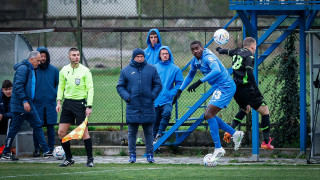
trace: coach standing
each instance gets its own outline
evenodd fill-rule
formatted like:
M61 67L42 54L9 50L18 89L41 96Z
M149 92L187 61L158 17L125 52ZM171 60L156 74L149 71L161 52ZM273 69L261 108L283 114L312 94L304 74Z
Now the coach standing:
M45 139L44 134L42 130L42 124L34 105L33 101L35 96L36 81L35 70L40 63L40 53L37 51L33 51L28 54L28 59L16 64L14 68L16 71L14 76L12 93L10 105L11 105L11 110L13 113L13 117L6 140L5 147L2 159L13 160L19 160L9 153L14 139L20 128L24 120L27 120L33 129L33 134L34 132L38 141L42 147L44 157L53 156L49 153L49 149Z
M130 158L129 161L131 163L136 163L136 137L140 123L142 125L145 137L147 153L147 160L150 164L154 162L153 155L153 125L156 117L154 105L154 100L156 99L162 88L161 80L155 67L147 63L143 49L138 48L133 51L132 58L129 65L122 69L117 86L117 90L122 99L127 102L126 111L126 121L128 124L128 142Z
M70 64L63 67L59 74L59 82L57 98L57 103L56 110L58 114L61 110L61 102L64 95L64 101L61 114L60 119L58 134L60 139L66 136L67 132L71 125L71 124L75 124L79 125L85 120L86 116L90 116L92 112L92 107L94 90L93 86L92 75L89 69L81 64L80 63L80 51L76 48L71 48L69 51L69 56ZM83 136L84 143L88 159L86 165L88 167L93 167L94 165L92 153L92 142L88 132L88 127L86 127ZM70 141L64 142L66 143L61 143L64 150L66 154L66 158L64 162L58 166L65 167L74 164L70 148Z
M43 126L47 128L48 143L51 154L54 148L55 140L55 134L54 125L57 124L57 114L55 109L56 107L56 102L57 92L59 81L59 71L57 68L50 64L50 55L46 47L38 47L36 50L40 52L41 58L41 62L36 71L36 88L34 102L37 111ZM33 156L38 158L40 155L40 147L38 141L34 135L34 146L35 150Z

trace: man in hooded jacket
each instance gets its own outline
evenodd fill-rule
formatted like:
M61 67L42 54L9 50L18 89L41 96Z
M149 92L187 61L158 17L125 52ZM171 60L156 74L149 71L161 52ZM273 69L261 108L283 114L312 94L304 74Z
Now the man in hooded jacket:
M57 68L50 64L50 55L46 47L39 47L36 49L40 52L41 58L41 63L36 70L36 90L35 94L34 103L36 109L43 126L47 127L48 145L51 153L53 152L55 141L55 134L54 125L57 124L56 102L57 90L59 82L59 71ZM34 146L35 150L33 156L36 157L40 157L40 147L34 132L33 140L34 138Z
M142 125L145 137L146 146L147 152L147 160L150 164L154 162L153 155L153 124L155 121L155 117L154 100L156 99L162 88L161 81L157 71L155 67L147 63L147 62L144 56L144 51L138 48L133 51L132 58L129 65L122 69L117 86L117 90L122 99L126 101L127 104L126 109L126 121L128 125L128 142L130 158L129 161L131 163L136 163L136 137L140 123Z
M154 65L158 71L162 84L163 88L159 95L155 101L156 118L156 122L154 123L153 132L153 136L155 137L154 144L161 138L163 132L166 128L170 120L171 116L172 108L172 104L173 98L182 84L184 79L183 78L182 72L179 67L174 64L173 56L168 46L162 46L159 52L159 56L160 62Z
M146 42L148 46L144 51L145 55L146 62L152 65L157 64L159 61L160 63L159 54L159 50L162 45L161 40L160 33L158 29L151 29L148 34Z

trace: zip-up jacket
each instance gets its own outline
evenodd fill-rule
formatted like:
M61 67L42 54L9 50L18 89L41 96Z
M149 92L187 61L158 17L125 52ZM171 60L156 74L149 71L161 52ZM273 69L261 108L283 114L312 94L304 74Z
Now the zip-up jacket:
M50 64L50 55L46 47L38 47L37 50L41 53L46 53L46 57L47 57L46 61L44 64L40 64L36 70L36 79L37 77L36 85L36 89L35 93L34 104L41 120L44 122L44 115L47 115L46 116L47 124L57 124L56 101L57 93L59 81L59 70L55 67L51 65ZM44 114L44 109L46 109L46 113Z
M147 63L145 59L143 63L139 63L131 59L130 64L121 70L121 72L117 86L117 90L122 99L123 99L127 102L126 111L126 123L154 123L156 117L155 115L154 100L156 99L162 88L161 81L157 71L155 67Z
M157 67L156 68L159 74L162 84L162 90L157 98L154 103L156 107L161 106L168 103L172 103L173 98L182 84L183 80L183 76L180 68L173 63L173 57L169 47L167 46L162 46L159 50L159 54L162 49L166 49L169 53L169 58L168 60L164 62L161 61L153 66Z

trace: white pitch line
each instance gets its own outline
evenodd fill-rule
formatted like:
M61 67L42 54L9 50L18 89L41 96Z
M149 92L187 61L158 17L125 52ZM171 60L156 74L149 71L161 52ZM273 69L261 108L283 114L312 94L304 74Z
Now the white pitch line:
M117 171L130 171L147 170L153 170L166 169L164 168L145 168L141 169L127 169L111 170L94 171L75 172L67 173L63 173L47 174L39 174L25 175L9 176L0 176L0 179L9 178L25 177L29 177L46 176L51 176L66 175L79 174L96 173L110 172Z

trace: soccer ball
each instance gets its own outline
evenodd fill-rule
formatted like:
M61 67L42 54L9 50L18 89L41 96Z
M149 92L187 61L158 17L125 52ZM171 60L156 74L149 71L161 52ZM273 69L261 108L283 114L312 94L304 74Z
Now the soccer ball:
M61 147L63 146L59 146L55 148L53 152L53 155L56 159L61 160L65 158L65 152L63 148Z
M218 45L222 45L226 44L229 40L229 35L228 31L227 31L224 29L218 29L214 34L214 40Z
M214 167L219 163L217 161L213 161L212 155L214 154L207 154L203 159L203 164L207 167Z

